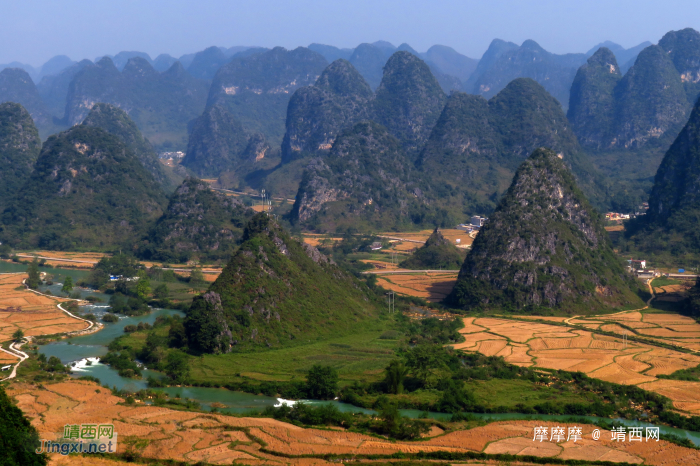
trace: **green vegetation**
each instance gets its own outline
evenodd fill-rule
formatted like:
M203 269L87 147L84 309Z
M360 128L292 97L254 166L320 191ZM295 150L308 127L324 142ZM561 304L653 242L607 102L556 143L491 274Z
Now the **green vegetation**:
M172 192L182 178L165 169L164 165L159 162L157 154L149 141L143 136L134 122L125 111L113 105L102 103L97 103L92 108L82 124L88 126L100 128L122 140L127 147L131 150L166 192Z
M180 263L186 263L191 260L202 261L224 261L228 260L240 241L245 224L254 213L235 198L212 190L205 182L192 178L187 178L172 196L165 212L138 247L138 255L146 260L156 260Z
M287 111L286 131L282 146L282 162L286 163L310 155L325 154L334 140L343 130L368 117L370 101L374 98L372 90L357 70L347 60L339 59L330 64L322 73L314 85L300 88L291 97Z
M38 260L35 256L34 259L29 264L27 271L28 276L26 280L26 284L29 288L37 290L41 281Z
M64 283L61 290L63 293L70 294L70 293L73 289L74 285L73 284L73 280L71 276L67 276L64 281Z
M134 154L120 140L101 129L78 125L47 140L30 178L2 214L2 241L16 247L35 247L58 250L81 248L103 249L120 245L130 247L161 214L165 203L165 197L159 186Z
M403 268L414 269L444 269L449 270L460 269L464 261L465 254L442 235L442 233L436 228L424 245L417 250L407 259L401 262L399 266Z
M255 215L246 226L242 243L220 275L205 294L194 298L185 323L190 350L206 353L224 353L294 346L309 339L325 339L347 333L348 329L376 319L378 315L377 299L364 284L344 272L314 248L293 239L270 217L263 213Z
M144 58L136 57L129 60L121 73L109 57L104 57L96 63L88 63L75 75L67 97L65 118L67 124L74 125L83 121L90 110L83 102L104 102L123 109L129 109L129 113L145 137L160 150L184 150L187 144L187 123L202 114L205 107L209 86L207 81L192 77L177 61L168 70L158 74Z
M696 264L700 255L700 236L696 227L700 204L696 194L700 181L695 174L700 164L700 102L693 109L689 120L665 155L657 172L649 201L649 209L646 216L628 222L625 233L625 242L619 246L624 253L630 250L643 251L651 259L656 261L658 256L670 256L678 260L689 260L691 264Z
M39 448L40 444L39 436L36 430L18 407L9 398L2 387L0 387L0 456L4 466L45 466L48 461L48 457L45 453L36 454L35 449Z
M422 194L426 187L420 180L416 181L409 159L398 140L391 135L387 129L373 122L364 121L343 132L336 140L328 156L317 160L308 166L302 178L291 215L293 221L316 231L343 231L350 227L361 231L404 230L424 226L453 226L457 221L448 215L445 210L429 204Z
M372 111L372 119L386 127L393 136L397 138L409 152L417 152L428 138L444 107L446 96L426 63L410 52L397 51L384 64L382 81L377 89Z
M12 334L12 338L14 342L20 342L24 337L24 332L20 329L18 329Z
M452 305L467 310L482 309L498 309L536 314L552 309L564 309L570 313L588 313L630 305L643 306L642 301L636 293L640 287L624 269L620 260L613 252L599 215L592 208L578 188L571 173L553 151L542 149L536 151L519 167L511 186L496 210L475 240L463 266L457 283L446 301Z
M0 159L3 169L0 173L0 210L4 208L7 201L21 188L32 172L33 166L37 159L41 148L41 141L31 116L21 105L10 102L0 103L0 148Z
M285 116L290 97L297 88L311 85L329 63L321 55L303 47L288 51L281 47L276 47L271 50L252 55L235 58L220 68L214 77L207 106L222 105L249 130L262 133L272 145L280 145L285 131ZM226 91L231 89L235 89L234 94Z

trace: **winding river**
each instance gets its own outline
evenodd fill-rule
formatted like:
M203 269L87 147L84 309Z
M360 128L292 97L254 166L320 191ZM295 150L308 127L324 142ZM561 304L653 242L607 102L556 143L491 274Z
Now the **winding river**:
M181 311L165 309L156 309L147 315L134 317L121 316L118 322L104 324L104 328L98 332L66 339L40 346L39 351L48 357L56 356L65 364L74 365L72 376L77 377L88 375L97 377L103 385L129 391L136 391L146 388L148 375L158 378L164 376L156 371L144 370L143 379L132 379L119 376L116 370L99 362L99 357L107 353L107 347L114 339L123 334L123 328L127 325L138 325L139 321L152 324L159 315L184 315ZM203 409L212 410L212 404L227 406L217 410L223 413L239 414L253 411L259 411L269 406L274 406L280 404L277 398L232 391L221 388L189 387L167 387L157 389L165 392L172 397L188 398L201 404ZM516 413L497 413L491 414L473 413L474 417L485 420L522 420L564 421L572 417L564 415L528 415ZM41 270L53 275L53 286L42 286L40 290L49 290L55 294L59 294L64 278L70 275L74 282L87 276L88 271L72 269L41 268ZM81 312L94 314L100 318L106 312L109 296L95 291L75 288L80 292L82 298L92 296L102 301L94 304L81 307ZM376 412L338 401L304 400L309 404L333 404L342 412L350 412L372 414ZM700 433L659 425L661 433L674 435L691 440L696 446L700 446ZM0 272L25 272L27 266L23 264L0 262ZM616 419L619 423L629 426L656 427L655 425L639 421ZM427 414L418 410L401 410L402 415L413 418ZM452 415L441 413L428 413L428 417L438 420L449 420ZM592 423L612 420L591 416L576 416L577 419L584 419Z

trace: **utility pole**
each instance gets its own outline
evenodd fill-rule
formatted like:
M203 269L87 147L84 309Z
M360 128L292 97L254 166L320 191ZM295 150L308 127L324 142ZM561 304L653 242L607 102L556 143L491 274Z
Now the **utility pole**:
M386 293L389 297L389 311L390 313L394 313L395 311L395 294L393 291L389 291L391 292Z

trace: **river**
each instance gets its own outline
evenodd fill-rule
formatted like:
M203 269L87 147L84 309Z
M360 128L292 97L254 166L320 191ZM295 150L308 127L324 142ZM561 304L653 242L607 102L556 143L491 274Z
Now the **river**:
M128 324L136 325L140 322L153 323L159 315L184 315L181 311L165 309L156 309L147 315L132 317L120 316L120 321L113 323L105 323L102 330L95 333L61 340L41 346L39 351L48 357L56 356L65 364L78 363L73 372L74 377L89 375L99 378L102 384L123 390L134 391L147 388L147 377L152 376L156 378L163 377L159 372L145 370L143 379L132 379L119 376L116 370L99 362L97 358L106 354L108 344L123 333L123 328ZM227 408L219 408L218 412L236 414L260 410L280 403L278 399L261 395L255 395L218 388L192 387L167 387L158 389L173 397L187 398L200 403L205 410L212 410L212 404L223 404ZM528 415L516 413L497 413L493 414L471 413L476 418L486 420L526 420L563 421L572 417L565 415ZM60 294L60 289L66 276L71 276L74 282L87 276L89 272L84 270L49 268L40 269L53 275L54 285L40 287L44 290L49 289L55 294ZM92 296L102 301L95 304L81 307L83 313L91 312L100 318L106 311L109 296L95 291L76 288L83 298ZM700 433L659 425L661 434L671 434L691 440L695 445L700 446ZM314 405L331 403L341 411L372 414L377 412L337 401L304 400L309 404ZM27 266L23 264L0 262L0 272L24 272ZM639 421L616 419L620 423L627 426L656 427L655 425ZM419 410L400 410L402 415L414 418L427 414ZM601 421L610 422L612 419L589 416L575 416L592 423ZM452 415L443 413L427 413L430 418L438 420L449 420ZM88 358L92 361L91 365L84 364Z

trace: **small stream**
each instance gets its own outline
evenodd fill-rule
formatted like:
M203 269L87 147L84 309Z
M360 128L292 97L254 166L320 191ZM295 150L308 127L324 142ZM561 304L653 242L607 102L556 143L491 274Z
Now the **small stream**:
M104 323L104 328L96 333L65 339L40 346L39 351L48 357L56 356L65 364L77 363L73 371L73 377L89 375L98 378L103 385L133 392L147 388L147 379L150 375L155 378L164 377L160 372L144 370L142 379L132 379L119 376L117 371L106 365L102 364L96 359L107 353L107 347L114 339L123 334L123 328L127 325L138 325L139 321L152 324L158 316L184 315L181 311L165 309L156 309L147 315L132 317L120 316L120 321L113 323ZM203 409L211 410L214 403L228 406L217 410L223 413L239 414L254 411L261 411L267 407L280 404L277 398L232 391L221 388L191 387L166 387L158 388L172 397L188 398L201 404ZM530 415L515 413L471 413L476 418L489 421L510 420L521 420L564 421L573 417L568 415ZM41 286L42 290L49 290L54 294L61 295L60 289L66 276L71 276L74 282L86 276L90 272L82 270L47 268L39 269L53 275L53 286ZM106 313L109 296L95 291L75 288L80 292L82 298L93 296L102 301L93 305L81 306L81 313L93 313L99 318ZM333 404L342 412L373 414L377 412L337 401L303 400L310 405ZM700 433L663 426L659 426L661 434L671 434L691 440L695 445L700 446ZM429 418L446 421L451 418L451 414L439 413L428 413L418 410L400 410L402 415L412 418L418 418L427 414ZM26 264L0 262L0 272L24 272L27 268ZM616 419L620 423L627 426L656 427L655 425L639 421ZM601 421L610 422L612 419L589 416L574 416L592 423ZM84 364L89 357L93 361L91 365Z

